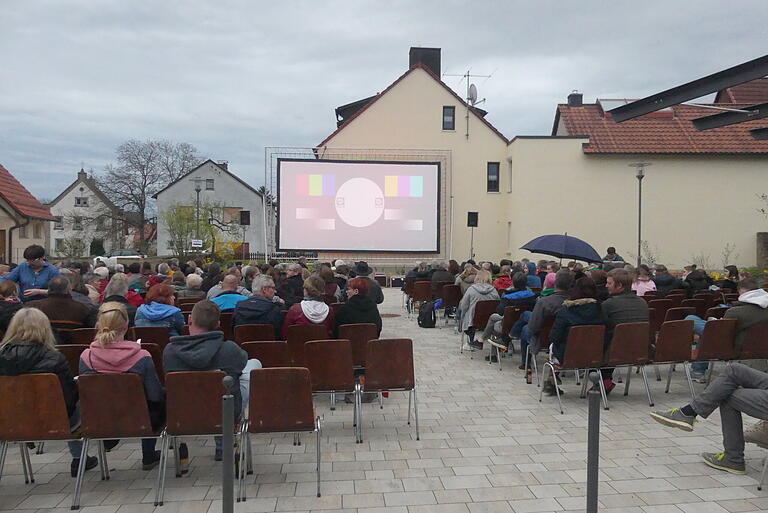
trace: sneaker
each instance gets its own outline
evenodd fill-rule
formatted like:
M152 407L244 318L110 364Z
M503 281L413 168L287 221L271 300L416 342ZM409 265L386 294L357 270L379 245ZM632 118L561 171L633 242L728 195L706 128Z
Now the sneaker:
M709 466L716 469L725 471L736 474L746 474L746 470L745 463L736 463L731 461L726 458L724 453L702 453L701 455L705 463Z
M746 443L753 443L764 449L768 449L768 421L764 420L761 420L744 431L744 439Z
M556 396L558 391L560 395L564 395L565 391L562 389L558 388L557 392L553 383L549 382L548 382L543 385L543 389L544 393L545 394L549 396Z
M223 456L222 447L216 447L215 450L214 460L217 461L221 461L223 460Z
M88 456L86 460L85 470L87 471L94 468L98 465L98 458L95 456ZM71 477L76 478L77 476L80 460L79 458L72 460L70 469Z
M161 455L159 451L155 451L148 455L144 455L142 459L142 469L146 471L152 470L154 468L159 464Z
M189 452L186 443L180 443L178 448L179 454L179 473L183 475L189 473Z
M475 341L470 341L472 342L469 342L470 347L476 349L480 349L480 351L483 347L483 344L479 342Z
M492 355L490 356L486 356L484 360L489 361L493 363L498 363L498 359L496 355Z
M658 422L664 425L681 429L689 432L693 431L694 423L696 422L696 418L683 414L681 410L677 408L663 411L655 411L650 413L651 417Z

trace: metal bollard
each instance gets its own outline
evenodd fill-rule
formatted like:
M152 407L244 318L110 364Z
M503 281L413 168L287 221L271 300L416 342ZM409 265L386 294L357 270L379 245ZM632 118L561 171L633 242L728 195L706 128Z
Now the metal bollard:
M230 376L223 377L223 384L227 392L222 398L222 407L223 419L222 428L223 432L222 443L222 459L223 463L222 484L222 513L232 513L234 508L233 499L234 501L234 398L231 393L233 385L235 387L234 379Z
M587 462L587 476L586 513L597 513L598 509L598 483L599 461L599 438L601 399L601 392L596 388L601 377L597 372L591 371L588 377L593 386L588 393L588 439Z

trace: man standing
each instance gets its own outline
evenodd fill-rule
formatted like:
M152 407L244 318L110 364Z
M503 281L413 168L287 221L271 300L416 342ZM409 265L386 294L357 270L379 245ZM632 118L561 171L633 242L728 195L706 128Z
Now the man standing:
M16 282L19 286L19 293L22 301L30 301L44 298L47 293L48 283L54 277L59 276L60 272L58 268L50 264L45 261L45 252L44 248L38 245L31 245L26 248L23 253L23 257L25 261L16 266L12 271L0 278L0 280L10 280Z
M302 269L301 265L295 263L289 265L286 274L286 279L280 287L278 294L285 302L286 307L290 308L290 306L300 303L303 298L303 286Z
M237 276L228 274L221 283L221 291L218 295L211 299L222 311L230 311L234 309L239 302L246 300L248 296L239 293L239 280Z
M279 340L280 332L283 321L283 315L280 309L280 302L275 300L275 298L280 299L275 296L275 285L273 279L267 275L261 274L255 277L252 283L253 295L247 300L238 302L235 308L233 319L233 328L239 325L248 324L269 324L273 325L275 333L275 340Z
M356 263L356 265L354 270L357 277L361 277L369 280L371 286L367 295L377 304L383 303L384 299L382 290L379 284L374 280L369 277L369 276L373 271L364 260Z
M78 328L89 328L95 325L96 310L89 307L71 297L71 286L69 280L62 276L56 276L47 283L47 298L28 302L26 306L38 308L46 315L51 322L58 344L64 344L71 343L71 331Z

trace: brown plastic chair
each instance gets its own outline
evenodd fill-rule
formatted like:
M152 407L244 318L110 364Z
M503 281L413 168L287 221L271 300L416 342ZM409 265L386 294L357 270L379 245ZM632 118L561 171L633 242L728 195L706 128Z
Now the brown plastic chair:
M603 349L605 333L605 325L586 325L584 326L574 326L569 329L564 357L558 370L577 372L582 369L586 370L588 375L590 370L597 370L603 365ZM555 368L551 361L546 361L542 373L542 381L546 380L548 369L554 378ZM559 387L555 385L556 393L561 414L564 413L561 400ZM605 398L602 380L598 380L603 394L603 407L608 408ZM589 380L585 376L582 396ZM539 398L539 403L543 399L543 386Z
M182 336L187 336L190 334L189 331L189 326L190 325L186 324L182 326L181 333Z
M156 432L152 430L149 412L143 384L139 375L128 373L123 374L93 374L81 375L78 382L81 417L81 432L83 439L83 445L71 509L79 509L82 483L84 476L86 457L91 440L99 441L99 459L103 462L105 475L109 480L109 469L102 441L106 439L159 438L164 444L165 432L164 427ZM159 497L161 473L158 473L155 502L158 503Z
M182 309L182 305L189 305L193 306L198 302L203 300L207 298L199 297L181 297L183 298L178 298L176 302L178 307Z
M132 338L137 341L141 338L141 342L156 344L163 350L168 343L170 338L168 328L164 327L150 326L136 326L132 328L133 332Z
M729 304L738 300L739 294L735 293L725 293L724 296L724 301Z
M271 367L291 367L291 362L288 348L288 344L284 341L255 341L253 342L246 342L241 345L242 349L246 351L249 359L258 359L264 368Z
M707 310L704 319L708 319L712 317L719 319L723 318L724 314L728 309L728 307L712 307Z
M410 426L411 410L412 402L416 429L416 439L420 440L418 414L418 408L413 358L412 339L378 339L369 341L368 346L369 363L363 382L363 390L366 392L409 391L408 418L407 422ZM362 439L362 408L359 415L361 437Z
M162 446L159 473L161 477L156 505L163 505L169 441L173 439L175 469L177 478L181 476L178 448L179 444L178 437L191 436L207 436L222 435L222 396L227 393L222 381L226 374L222 371L195 371L191 372L171 372L166 377L166 402L167 424Z
M289 354L291 358L292 366L300 367L304 367L304 346L306 342L313 340L321 340L328 339L328 331L325 325L317 324L311 324L309 325L292 325L287 328L287 341Z
M445 286L449 286L453 285L453 281L438 281L436 287L436 292L433 299L444 299L443 295ZM443 307L444 305L444 300L443 302Z
M735 349L735 336L737 323L736 319L718 319L705 322L704 330L698 340L697 348L692 350L692 354L691 361L702 362L706 361L710 362L708 372L708 382L710 381L714 366L715 361L730 361L736 358Z
M761 323L749 326L744 333L740 350L739 359L745 360L758 359L768 359L768 323Z
M351 343L352 349L353 365L356 367L366 367L368 342L372 340L377 339L379 335L377 326L372 323L358 323L354 324L347 324L339 326L338 339L348 339Z
M88 349L89 345L81 344L65 344L56 346L56 349L62 353L66 357L68 365L73 377L79 375L80 356L85 349Z
M338 300L335 295L331 294L324 294L323 297L324 302L328 305L330 305L336 302L338 302Z
M68 344L72 343L72 335L76 330L86 328L84 324L76 321L64 320L50 319L51 328L53 329L58 344Z
M362 443L361 423L359 418L361 406L361 385L355 382L353 366L351 341L342 339L329 340L314 340L306 342L304 346L306 366L310 372L313 393L354 393L353 422L355 426L356 443Z
M13 376L0 376L0 476L1 478L9 445L18 441L21 453L21 460L26 484L35 482L28 448L25 442L35 441L40 442L52 440L79 440L79 434L71 432L69 420L60 380L56 375L48 373Z
M667 295L681 295L685 296L688 294L687 293L686 289L681 289L673 289L669 291Z
M94 328L79 328L74 330L70 334L70 343L73 344L90 345L90 343L94 341L97 330Z
M681 307L683 299L684 301L688 297L682 294L668 294L668 295L663 298L672 302L672 306L673 308L677 307Z
M234 341L240 345L246 342L257 341L266 341L275 340L275 329L273 325L269 324L243 324L235 327L234 332Z
M612 338L608 350L606 360L606 366L610 368L621 367L627 367L624 389L624 396L628 395L632 371L635 366L640 368L649 402L649 406L654 406L646 374L645 366L650 362L650 356L649 334L650 326L648 322L636 322L634 323L622 323L615 326Z
M164 384L165 377L163 363L163 350L158 344L152 343L145 343L141 342L141 348L145 350L149 353L152 358L158 377L161 383Z
M472 321L472 325L476 331L482 331L485 327L490 316L495 313L500 302L500 300L481 300L476 303ZM460 341L461 344L460 349L461 354L463 351L463 343L465 334L462 329ZM470 350L470 356L472 359L472 354L475 350Z
M684 307L691 307L696 309L696 315L703 319L706 319L707 302L703 299L687 299L683 300L681 306Z
M525 361L530 363L532 366L534 377L537 383L537 387L541 387L541 379L538 372L538 364L536 358L542 346L548 348L550 344L549 341L549 335L554 323L555 317L550 317L544 320L541 331L536 339L532 339L530 344L526 348L526 352ZM529 372L527 368L525 372Z
M250 384L249 412L248 419L242 423L241 440L250 448L250 434L294 432L294 445L297 445L297 432L316 432L317 436L316 450L317 496L320 497L321 421L314 411L310 371L306 368L264 368L251 371ZM240 450L238 497L240 501L246 501L246 489L244 485L245 469L250 464L251 450ZM279 391L279 393L264 393L264 391Z
M460 285L449 284L451 285L444 285L442 292L443 303L445 323L448 324L448 317L445 313L447 308L452 308L454 309L458 307L462 296Z
M656 314L659 320L659 324L665 319L667 310L674 306L672 300L667 298L663 299L653 299L647 303L649 308L656 310ZM654 326L657 331L658 327Z
M693 299L700 299L705 301L705 310L714 306L717 300L723 296L720 292L698 292L693 295Z
M414 283L413 290L411 297L411 302L423 302L432 300L432 294L431 281L425 280L419 280Z
M329 306L331 311L334 315L335 316L340 308L346 303L341 302L337 302L330 305Z
M233 335L232 327L233 313L231 312L222 312L220 315L219 326L224 335L224 340L233 340L234 336Z
M664 322L683 320L689 315L695 315L696 313L695 308L687 307L674 307L667 310L666 316Z
M694 338L693 328L694 324L692 320L674 320L665 322L662 326L655 344L655 349L653 359L653 364L670 364L669 366L665 393L669 392L673 367L675 363L680 363L684 365L692 397L694 394L688 363L691 357L691 349Z

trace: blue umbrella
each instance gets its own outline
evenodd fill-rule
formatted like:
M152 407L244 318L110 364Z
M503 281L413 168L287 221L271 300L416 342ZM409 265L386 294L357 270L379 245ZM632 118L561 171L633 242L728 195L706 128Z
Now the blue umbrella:
M550 255L560 258L564 258L589 262L602 262L602 258L592 246L584 241L575 237L569 236L567 234L547 235L543 235L532 240L520 248L535 253Z

